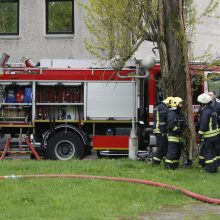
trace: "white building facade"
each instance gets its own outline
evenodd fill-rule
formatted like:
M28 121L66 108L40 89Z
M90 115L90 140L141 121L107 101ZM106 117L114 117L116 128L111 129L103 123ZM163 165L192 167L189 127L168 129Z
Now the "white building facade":
M49 22L47 16L47 6L54 3L62 2L63 1L37 0L16 0L10 1L0 1L0 16L1 14L1 9L6 3L3 2L11 2L18 10L18 28L14 31L17 33L0 33L0 50L5 52L10 55L13 62L16 62L24 56L30 57L35 63L41 59L51 58L49 59L60 58L90 58L91 56L86 50L84 46L84 37L90 35L83 20L83 9L73 0L65 0L64 2L71 6L73 15L71 28L67 31L61 31L61 33L47 33L47 22Z
M12 62L18 62L23 56L30 57L35 63L41 59L68 59L66 58L81 59L93 58L85 48L84 41L85 37L89 37L90 33L87 29L83 19L85 13L81 7L73 0L0 0L0 19L7 15L8 13L6 9L11 4L14 10L13 17L16 23L12 30L9 28L10 24L10 20L6 17L4 21L0 20L0 51L9 54ZM203 23L196 24L195 35L192 39L191 48L191 54L194 56L200 56L209 48L212 55L215 57L219 56L220 46L220 27L219 29L220 19L210 18L206 18ZM67 28L63 30L60 30L60 24L56 24L56 22L52 16L60 16L56 9L60 8L62 12L62 7L70 7L69 16L71 17L60 17L61 24ZM137 53L140 56L144 56L144 54L151 54L152 44L145 42ZM195 3L197 11L201 11L206 7L208 0L196 0ZM217 17L220 13L220 9L218 8L215 13ZM1 23L5 24L6 27L2 27ZM71 23L65 21L68 18Z

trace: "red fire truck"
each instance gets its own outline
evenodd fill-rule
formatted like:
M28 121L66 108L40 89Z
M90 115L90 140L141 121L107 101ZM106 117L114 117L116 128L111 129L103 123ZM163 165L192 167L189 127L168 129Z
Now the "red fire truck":
M50 159L67 160L73 158L83 158L86 154L90 153L92 149L105 154L117 151L119 153L124 154L128 154L128 144L130 131L132 127L132 121L134 120L137 127L137 133L139 140L139 150L147 150L148 145L155 145L154 137L151 133L153 107L160 98L161 94L158 84L160 79L160 67L158 63L151 71L149 77L136 80L129 78L119 76L127 76L135 73L135 64L127 65L119 74L115 71L107 66L101 68L93 61L89 60L42 60L38 66L33 65L29 59L25 59L23 63L6 63L6 58L0 60L1 65L0 86L0 113L1 143L0 147L1 153L1 160L8 153L18 152L23 153L33 153L39 160L39 156ZM210 84L201 83L199 88L193 90L193 97L200 93L202 88L215 90L218 95L220 92L219 77L217 73ZM207 72L206 77L211 73ZM196 112L197 105L194 106ZM139 124L139 121L145 122ZM26 149L31 149L31 152Z
M144 80L133 80L130 78L119 77L114 70L106 67L98 68L94 61L78 60L42 60L39 67L35 67L28 58L23 63L12 63L6 62L6 58L1 58L0 91L0 106L1 147L2 153L13 153L13 148L18 152L27 151L26 146L32 146L38 155L53 159L67 160L74 157L78 158L82 158L93 149L96 150L128 150L128 138L131 128L132 120L146 119L146 103L142 97L147 95L147 91L143 93L144 89ZM120 72L121 76L126 76L135 72L135 65L129 65ZM144 144L140 142L142 149ZM7 150L5 147L7 142Z

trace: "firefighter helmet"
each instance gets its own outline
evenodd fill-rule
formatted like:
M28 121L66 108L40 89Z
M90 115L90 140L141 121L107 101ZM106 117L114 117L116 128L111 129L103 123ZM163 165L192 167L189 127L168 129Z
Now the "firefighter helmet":
M174 97L171 101L171 106L172 108L177 107L182 107L180 106L183 101L180 97Z
M212 99L208 94L204 93L201 94L197 97L197 101L203 104L208 104L211 100L212 102Z
M163 100L163 104L164 102L169 108L171 106L171 102L174 97L170 97L172 96L168 97L167 98Z

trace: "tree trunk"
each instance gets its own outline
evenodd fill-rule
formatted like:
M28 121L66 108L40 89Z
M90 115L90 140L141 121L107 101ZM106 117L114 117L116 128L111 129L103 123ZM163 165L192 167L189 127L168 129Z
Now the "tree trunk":
M185 133L187 142L189 149L191 158L194 153L194 149L196 145L195 140L195 131L193 113L192 101L191 84L189 71L188 64L188 55L187 40L185 35L185 31L183 15L183 0L158 0L159 12L159 25L158 38L157 42L160 54L161 71L162 75L162 81L161 85L164 92L164 96L176 96L181 97L184 101L184 113L187 120L188 128Z

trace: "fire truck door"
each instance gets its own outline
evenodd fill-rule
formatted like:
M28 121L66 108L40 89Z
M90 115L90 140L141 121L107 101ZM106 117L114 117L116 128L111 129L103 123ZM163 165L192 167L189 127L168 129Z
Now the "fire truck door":
M123 119L127 120L132 118L134 114L137 117L137 108L134 111L134 102L137 107L137 99L136 84L129 81L127 82L94 82L88 83L87 90L87 101L86 118L103 119L107 119L111 118L118 119Z

